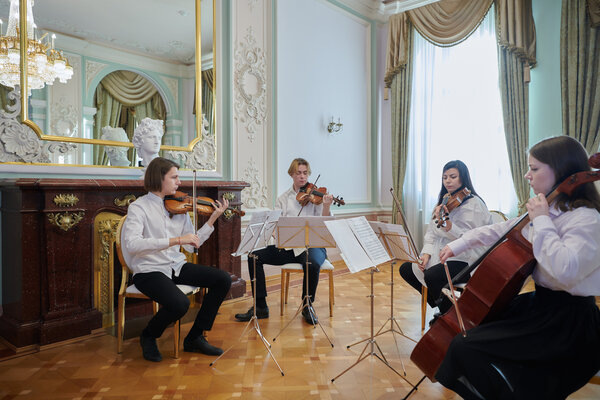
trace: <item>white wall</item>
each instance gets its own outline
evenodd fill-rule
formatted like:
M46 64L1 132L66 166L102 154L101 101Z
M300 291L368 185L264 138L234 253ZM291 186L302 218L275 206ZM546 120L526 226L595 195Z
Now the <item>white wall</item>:
M316 0L286 0L277 2L276 23L276 83L275 101L277 109L276 138L276 192L281 193L291 185L291 179L286 173L291 159L304 156L310 162L313 173L311 181L321 174L318 185L326 186L333 195L342 195L347 202L359 203L371 201L371 117L370 112L371 52L370 23L356 17L342 9L324 1ZM340 118L344 128L339 134L330 134L326 128L331 118Z

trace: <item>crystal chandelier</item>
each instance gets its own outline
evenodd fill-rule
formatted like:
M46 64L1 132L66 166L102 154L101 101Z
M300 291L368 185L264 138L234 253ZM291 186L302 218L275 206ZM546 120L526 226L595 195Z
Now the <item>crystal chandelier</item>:
M47 85L52 85L57 77L62 84L73 76L73 68L69 65L67 60L62 53L54 48L55 35L52 34L51 40L42 41L48 36L47 32L40 38L35 38L35 27L32 10L34 0L27 0L27 30L28 34L27 47L27 65L28 89L40 89ZM8 28L5 35L2 35L2 23L0 19L0 84L13 88L20 83L20 48L19 25L19 0L10 0L10 7Z

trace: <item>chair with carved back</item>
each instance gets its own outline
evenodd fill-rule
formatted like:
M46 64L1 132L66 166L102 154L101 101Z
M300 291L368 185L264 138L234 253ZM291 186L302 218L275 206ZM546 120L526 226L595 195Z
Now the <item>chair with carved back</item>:
M425 328L426 317L427 305L427 288L424 284L421 291L422 295L421 302L421 330L423 331ZM492 223L496 223L504 221L508 219L506 215L500 211L494 210L490 210L490 214L492 215ZM466 283L456 284L454 288L460 291L465 287Z
M126 215L121 218L117 227L116 236L116 252L122 267L121 283L119 288L118 299L117 326L117 352L120 354L122 350L125 319L125 302L126 298L150 299L142 293L130 282L131 278L131 272L123 256L121 245L121 236L122 228L127 216ZM174 323L174 358L179 358L180 336L180 322L179 320ZM193 286L178 284L177 286L186 296L191 296L198 292L201 288ZM152 303L154 315L158 312L159 304L153 301Z

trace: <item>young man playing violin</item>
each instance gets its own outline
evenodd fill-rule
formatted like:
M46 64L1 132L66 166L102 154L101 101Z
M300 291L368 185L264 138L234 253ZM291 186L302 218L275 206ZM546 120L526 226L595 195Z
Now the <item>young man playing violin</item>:
M330 208L334 197L330 194L324 194L322 204L308 203L303 207L296 198L299 192L308 182L308 178L311 172L309 163L305 159L295 158L287 171L293 181L292 187L278 197L275 208L282 210L282 216L330 216ZM283 249L271 245L264 249L254 252L256 267L256 293L252 293L256 298L256 314L259 319L268 318L269 311L266 299L267 295L264 269L263 264L276 265L281 265L289 263L301 263L306 275L306 250L300 249ZM309 248L308 253L308 287L308 293L312 304L314 300L319 278L320 268L327 256L325 248ZM310 324L317 324L317 318L312 307L304 307L302 313L306 322ZM248 321L252 318L254 309L250 308L246 313L235 314L235 318L239 321ZM248 266L250 278L254 280L254 262L249 259ZM303 279L302 300L307 294L306 279Z
M184 341L184 351L201 353L208 355L221 355L223 350L208 343L203 333L211 329L218 310L231 286L231 278L227 272L219 269L188 263L185 256L180 250L181 245L190 252L208 239L214 229L213 224L228 207L228 202L225 198L222 203L215 201L214 210L204 225L195 233L188 213L172 215L166 210L164 203L165 196L174 194L180 184L177 164L165 158L159 157L153 159L147 167L144 180L144 188L149 192L129 205L127 216L122 230L123 256L133 274L133 283L144 294L161 305L160 310L155 314L141 334L140 339L143 355L146 360L159 362L162 358L156 343L156 338L160 337L168 325L178 320L186 314L190 304L189 299L176 287L177 283L208 288L200 309L196 316L194 323Z

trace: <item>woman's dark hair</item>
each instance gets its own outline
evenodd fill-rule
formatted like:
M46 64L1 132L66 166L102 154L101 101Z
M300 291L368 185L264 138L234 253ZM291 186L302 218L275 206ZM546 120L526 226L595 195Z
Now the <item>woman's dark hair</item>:
M179 168L179 165L173 161L162 157L155 157L149 164L146 169L144 180L144 189L149 192L158 192L162 191L162 181L165 175L174 167Z
M533 146L528 153L537 160L549 166L554 172L557 185L573 174L583 171L590 171L591 168L588 163L588 156L584 147L575 139L571 137L563 135L549 138L541 141ZM594 183L587 183L576 188L571 196L562 193L557 196L556 207L561 210L564 211L580 207L585 207L594 208L600 212L600 195Z
M445 164L443 168L443 173L452 168L456 168L458 170L460 179L462 184L459 190L465 187L471 191L471 195L480 197L476 192L473 186L467 166L463 162L459 160L453 160ZM438 201L437 205L441 204L444 196L448 192L443 183L443 178L440 192L438 197Z

